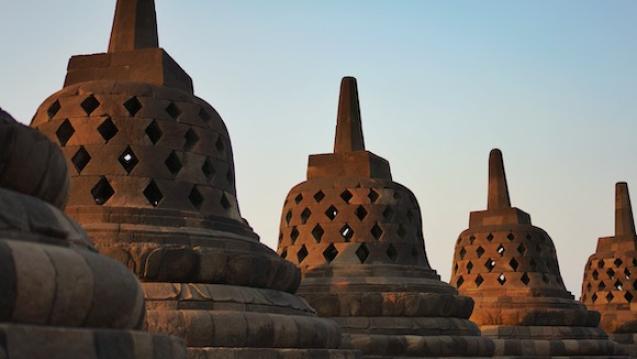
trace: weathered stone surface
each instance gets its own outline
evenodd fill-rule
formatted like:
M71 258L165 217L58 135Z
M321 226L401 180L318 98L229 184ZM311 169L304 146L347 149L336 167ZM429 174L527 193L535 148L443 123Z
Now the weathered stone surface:
M545 231L532 225L530 215L511 205L501 152L496 149L490 153L489 165L488 210L471 212L468 229L461 233L456 244L451 283L458 288L459 292L474 299L475 305L471 319L481 326L482 334L494 339L496 356L567 356L610 357L623 355L623 351L598 327L599 313L588 310L566 290L560 274L556 251L551 239Z

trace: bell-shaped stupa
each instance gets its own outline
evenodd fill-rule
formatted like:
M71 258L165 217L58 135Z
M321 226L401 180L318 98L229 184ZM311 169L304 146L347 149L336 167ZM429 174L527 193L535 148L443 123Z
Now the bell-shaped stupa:
M560 274L556 251L552 240L545 231L532 225L530 214L511 206L501 151L495 149L490 152L489 165L487 210L471 212L468 229L461 233L456 244L451 282L461 293L474 298L475 306L471 319L481 327L482 334L493 338L496 345L496 355L529 356L547 357L552 356L593 356L608 357L622 352L598 326L600 313L587 310L585 306L576 300L565 287Z
M126 267L114 260L98 254L83 229L61 211L68 195L68 175L64 158L58 147L37 131L18 123L0 108L0 359L119 359L123 358L140 359L186 358L185 346L182 339L161 335L153 335L142 331L145 313L143 291L136 278Z
M344 330L344 346L362 350L366 358L491 356L494 343L480 336L479 328L468 320L474 304L470 298L459 295L453 287L442 281L427 261L422 230L421 214L417 200L410 190L392 180L389 162L366 150L363 137L356 80L347 76L342 80L338 112L334 153L310 155L306 181L293 187L286 198L282 213L278 253L299 266L304 274L299 292L321 316L335 319Z
M263 244L240 214L236 196L232 146L223 120L209 104L194 95L191 77L159 46L154 0L118 0L108 53L71 57L64 88L47 99L38 110L32 124L60 145L69 164L71 191L66 211L85 228L95 242L98 250L126 264L142 280L148 309L147 324L150 331L174 334L186 339L190 354L199 357L231 355L235 358L274 357L351 357L356 353L336 351L341 339L340 329L334 322L316 317L315 312L301 298L294 295L300 280L300 270Z
M589 259L586 265L583 279L581 300L589 309L599 311L601 315L600 326L610 335L612 339L621 344L632 356L637 356L637 236L627 182L616 183L615 204L615 236L599 238L596 251Z

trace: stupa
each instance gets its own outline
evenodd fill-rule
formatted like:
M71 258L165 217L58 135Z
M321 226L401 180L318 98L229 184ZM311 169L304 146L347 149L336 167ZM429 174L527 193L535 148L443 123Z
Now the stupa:
M232 147L224 122L212 106L194 95L191 77L158 44L155 4L153 0L118 0L108 53L75 57L70 59L64 88L44 101L31 124L60 145L69 164L71 192L66 211L90 233L99 251L124 263L142 280L148 311L146 323L151 332L174 334L186 339L190 358L216 358L223 355L239 358L355 358L356 352L335 350L341 342L340 328L334 322L316 317L314 310L294 294L300 282L300 270L263 244L240 214L236 194Z
M61 211L67 198L68 178L65 160L57 146L35 130L18 123L0 108L0 358L7 359L186 359L184 341L174 337L150 334L142 331L145 311L142 289L134 275L124 266L116 261L98 254L83 229Z
M615 203L615 236L599 238L596 252L590 256L585 268L582 289L581 300L589 309L599 311L601 315L600 325L611 337L615 341L619 343L633 356L637 356L637 237L627 183L621 182L616 184Z
M493 338L496 345L496 355L549 357L554 356L593 356L606 357L621 354L622 350L612 342L598 325L600 317L598 312L590 311L567 291L561 277L555 247L549 235L542 229L532 225L529 214L511 205L501 151L494 148L489 155L488 205L486 210L471 212L468 229L461 233L456 243L451 282L463 294L475 299L475 306L471 319L481 327L482 334Z
M458 295L453 287L441 281L435 270L431 269L425 251L420 208L414 195L409 189L393 181L388 161L366 150L363 136L356 80L350 76L342 80L338 112L334 153L310 155L306 180L291 189L285 201L282 213L278 254L301 267L303 278L298 294L302 295L320 315L337 321L344 331L344 346L361 350L366 358L489 356L493 353L493 342L481 336L478 327L467 319L474 305L470 298Z

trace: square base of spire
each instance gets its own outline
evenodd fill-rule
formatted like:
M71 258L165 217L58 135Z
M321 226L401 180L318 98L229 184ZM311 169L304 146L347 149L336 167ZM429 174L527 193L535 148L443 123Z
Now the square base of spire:
M510 208L496 209L480 211L475 211L470 213L469 228L475 227L501 225L507 225L520 224L531 225L531 219L529 214L515 207Z
M341 177L358 177L392 179L390 167L388 161L368 151L356 151L349 152L313 155L309 156L307 176L307 179Z

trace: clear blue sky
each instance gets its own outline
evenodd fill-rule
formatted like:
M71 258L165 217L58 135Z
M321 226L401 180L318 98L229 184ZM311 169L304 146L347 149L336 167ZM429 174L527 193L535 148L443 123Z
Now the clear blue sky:
M426 246L431 262L446 281L449 277L454 241L468 223L468 211L486 207L487 151L496 146L503 149L513 204L531 213L534 223L546 229L556 244L564 281L578 298L583 267L599 236L613 234L614 181L627 180L637 199L637 1L621 1L385 1L357 0L287 1L227 0L223 1L157 0L161 44L193 76L197 94L211 103L224 118L233 139L241 210L269 246L275 247L281 206L289 187L304 179L307 155L331 150L340 77L348 74L358 77L367 147L391 162L395 179L414 190L423 211ZM2 1L0 17L1 70L0 105L23 121L29 121L40 102L62 86L67 61L70 55L103 52L107 46L115 1L45 0Z

